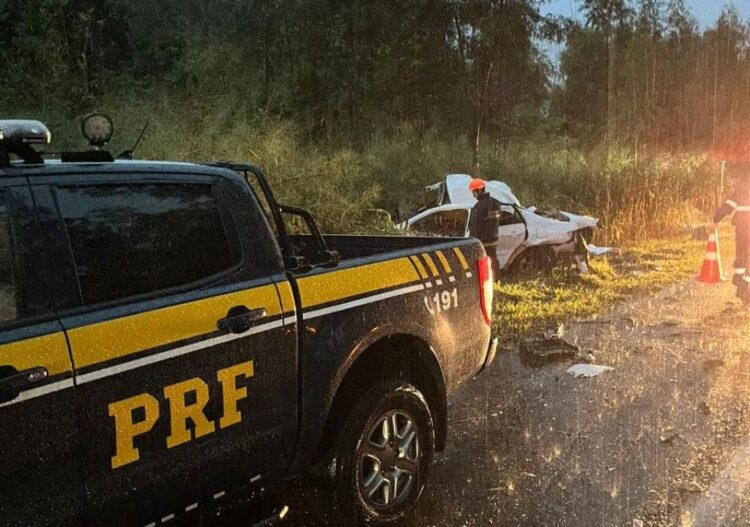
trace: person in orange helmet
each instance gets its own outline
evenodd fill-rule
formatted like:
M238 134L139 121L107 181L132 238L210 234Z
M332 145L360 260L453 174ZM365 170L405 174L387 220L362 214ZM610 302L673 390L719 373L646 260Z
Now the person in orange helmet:
M478 238L482 243L488 256L492 257L494 276L498 278L500 270L497 258L498 235L499 223L501 216L501 204L496 200L487 192L485 183L482 179L474 178L469 184L469 189L477 200L477 202L472 209L469 221L469 233L471 237Z

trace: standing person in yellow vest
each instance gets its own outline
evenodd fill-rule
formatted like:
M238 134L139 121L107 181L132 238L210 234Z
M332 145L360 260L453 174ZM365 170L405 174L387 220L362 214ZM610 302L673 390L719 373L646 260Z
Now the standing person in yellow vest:
M716 212L713 219L713 223L708 225L707 229L710 234L715 231L718 223L727 216L734 213L733 223L736 228L736 255L734 267L733 283L737 289L737 295L746 306L750 303L750 273L748 269L750 262L750 177L744 177L739 183L731 199L726 200Z

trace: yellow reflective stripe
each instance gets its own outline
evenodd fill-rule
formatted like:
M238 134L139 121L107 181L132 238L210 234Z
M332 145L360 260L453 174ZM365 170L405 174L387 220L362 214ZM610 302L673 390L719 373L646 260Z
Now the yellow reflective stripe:
M442 251L439 250L435 252L437 256L447 275L448 274L452 274L452 269L450 266L448 261Z
M420 278L424 280L428 278L428 275L426 270L421 262L418 257L414 256L409 256L410 259L417 269L418 272L420 276Z
M250 309L265 309L268 317L280 314L279 299L275 287L270 284L262 286L168 307L162 308L72 329L68 333L76 367L80 368L192 338L217 331L217 321L225 316L230 308L239 305L244 305Z
M469 267L463 253L462 252L459 247L455 247L454 246L453 251L462 267L464 271L468 270Z
M279 296L281 304L281 311L284 313L296 312L296 307L294 298L290 283L288 281L278 282L277 284Z
M435 277L439 276L439 272L434 262L430 256L430 255L425 253L421 255L423 257L433 276Z
M298 281L303 307L307 308L373 292L414 282L419 280L419 276L407 257L394 260L384 261L358 267L354 267L302 278Z
M8 343L0 345L0 364L12 366L19 371L41 366L46 368L50 376L71 371L71 365L66 341L62 331L55 333Z

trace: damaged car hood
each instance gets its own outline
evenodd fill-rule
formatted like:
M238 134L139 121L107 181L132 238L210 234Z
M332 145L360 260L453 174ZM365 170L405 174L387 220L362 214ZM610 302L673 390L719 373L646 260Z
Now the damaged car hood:
M560 213L570 217L570 221L563 221L537 214L535 206L528 208L520 208L520 212L526 223L528 235L526 242L526 246L533 246L542 244L557 243L566 243L570 240L574 232L587 227L596 228L596 219L567 213Z

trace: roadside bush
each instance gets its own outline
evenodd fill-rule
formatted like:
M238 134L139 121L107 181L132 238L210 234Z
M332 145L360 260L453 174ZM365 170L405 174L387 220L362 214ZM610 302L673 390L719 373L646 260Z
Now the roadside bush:
M267 173L281 201L311 209L327 232L382 232L390 230L390 223L435 202L437 195L424 189L450 173L471 173L471 152L465 137L447 137L430 130L417 132L409 123L373 136L356 150L350 146L312 142L301 134L293 122L269 116L257 107L256 94L243 91L240 80L220 91L218 79L206 79L207 86L197 87L201 97L190 96L183 90L147 88L114 90L97 105L111 114L117 131L111 147L116 152L131 147L146 121L150 125L136 156L140 158L204 161L236 160L256 163ZM638 158L624 149L607 152L601 148L585 151L568 138L546 135L502 144L484 140L480 176L508 182L524 204L565 209L598 217L605 228L599 235L599 242L610 243L675 234L692 222L701 221L718 201L718 169L703 155L660 155ZM47 107L0 112L6 117L35 117L47 122L53 132L55 150L83 147L77 123L69 120L64 113Z
M452 173L470 173L471 157L469 148L464 140L457 138L444 139L431 132L418 136L410 125L403 125L392 134L383 134L374 138L365 147L362 153L364 174L362 181L377 181L381 189L380 207L393 213L399 213L403 216L416 212L419 208L433 205L437 197L437 193L425 191L425 187L441 181L445 175Z
M495 150L483 161L482 177L500 179L509 183L524 204L552 207L590 214L599 218L605 229L600 235L602 241L615 243L627 240L666 236L681 232L691 223L705 220L705 216L718 202L719 171L705 155L693 154L672 155L664 154L638 159L629 151L617 150L608 153L601 149L584 152L563 138L540 142L523 142Z

